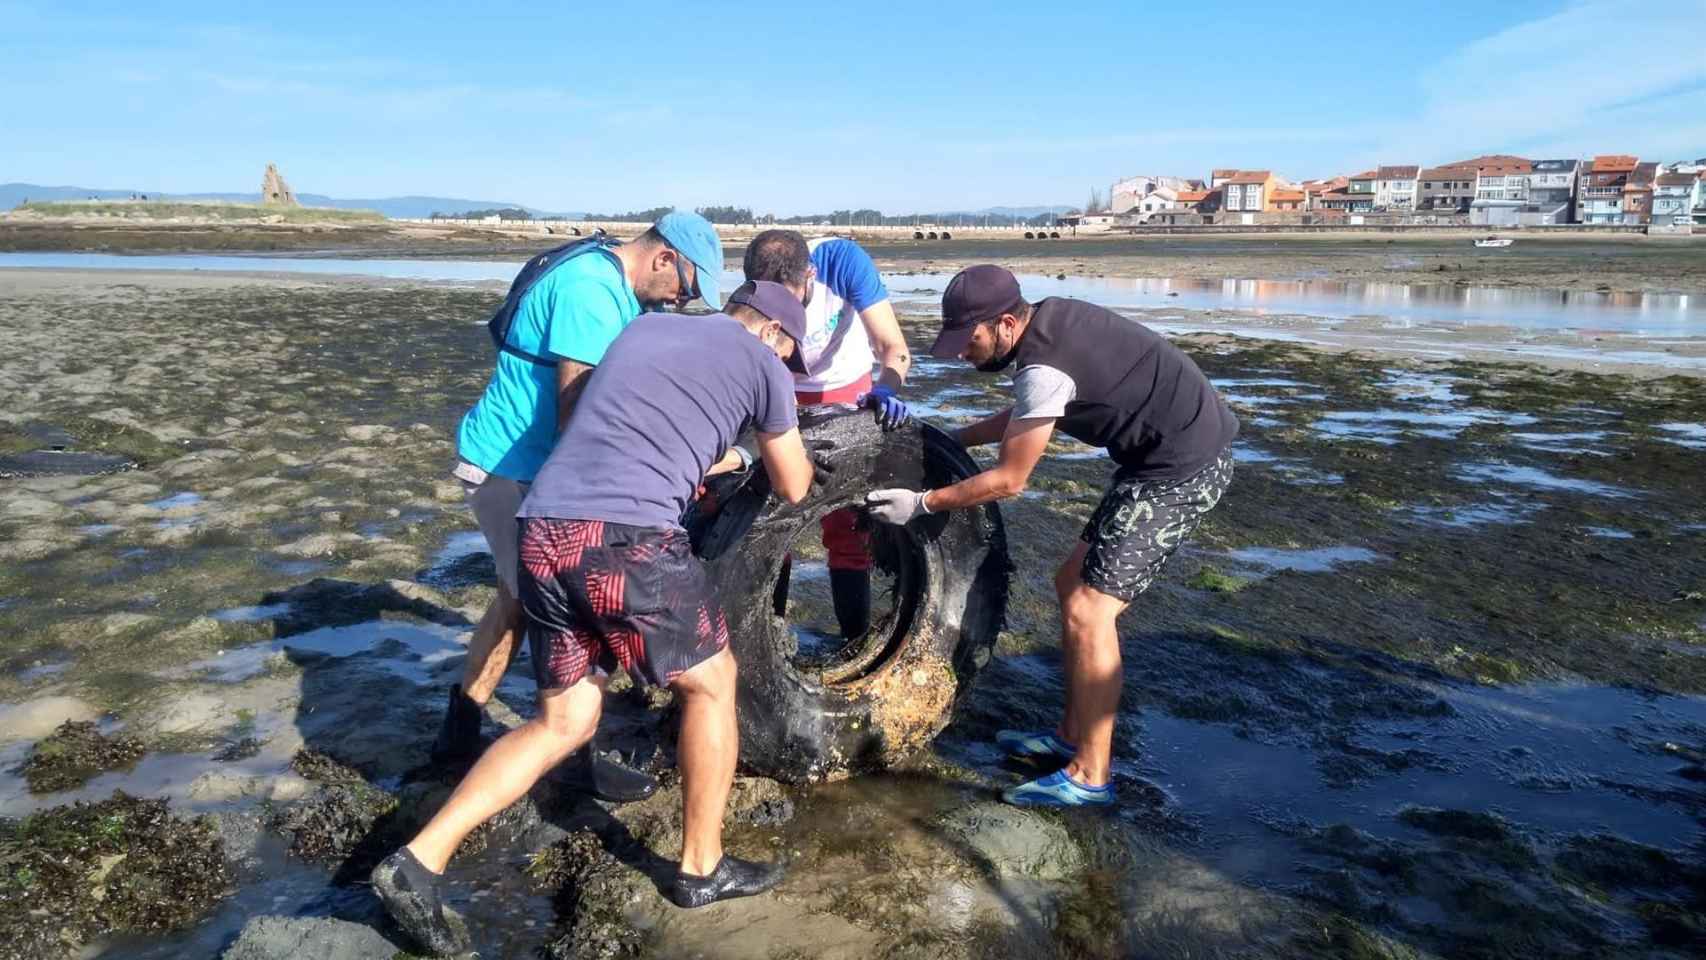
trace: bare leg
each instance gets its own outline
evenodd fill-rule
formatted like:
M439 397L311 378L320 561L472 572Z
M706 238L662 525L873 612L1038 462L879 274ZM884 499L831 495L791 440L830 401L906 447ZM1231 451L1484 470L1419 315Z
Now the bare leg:
M1068 633L1067 610L1068 599L1076 589L1082 586L1081 575L1082 564L1089 545L1081 540L1076 543L1075 548L1057 572L1055 579L1057 598L1060 607L1063 650L1062 666L1064 687L1066 692L1065 707L1060 725L1055 732L1057 737L1068 744L1076 745L1082 742L1072 693L1074 684L1074 660L1064 649L1064 639Z
M510 595L501 580L495 595L485 612L470 641L461 682L463 693L476 704L483 705L489 701L513 659L522 618L522 609L518 600Z
M519 799L551 768L587 741L598 723L602 705L602 692L589 680L584 679L568 688L540 692L540 714L502 737L483 754L446 803L407 847L425 868L442 874L456 848L471 831Z
M1062 594L1063 651L1066 660L1068 717L1072 718L1077 754L1066 768L1068 775L1088 786L1102 786L1108 782L1115 717L1123 685L1122 662L1115 619L1128 604L1082 583L1081 576L1084 551L1081 546L1062 569L1057 585L1069 575L1076 585Z
M677 757L683 784L683 846L680 872L694 876L708 876L722 859L721 837L724 812L736 765L739 738L735 712L736 662L727 648L678 677L672 687L681 702L681 722Z

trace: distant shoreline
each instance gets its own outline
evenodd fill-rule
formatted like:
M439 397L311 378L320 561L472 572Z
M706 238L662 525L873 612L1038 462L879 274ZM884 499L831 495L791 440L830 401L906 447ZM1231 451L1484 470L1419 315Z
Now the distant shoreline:
M1654 379L1675 376L1706 380L1706 334L1662 338L1564 331L1536 333L1501 327L1393 329L1374 318L1341 322L1327 329L1309 315L1261 317L1230 310L1159 307L1128 311L1139 320L1207 347L1239 339L1274 340L1328 353L1358 352L1423 363L1468 360ZM446 287L445 281L385 278L334 274L290 274L266 271L265 258L257 258L256 270L227 272L0 267L0 284L7 292L0 300L15 310L31 309L44 298L87 294L95 290L196 291L210 293L238 288L381 290ZM902 304L903 325L929 327L935 318ZM504 284L494 281L482 284L497 299Z
M1651 237L1635 234L1538 234L1503 230L1516 241L1512 247L1490 250L1473 247L1472 239L1486 234L1485 229L1417 234L1371 233L1246 233L1170 235L1083 235L1052 240L1026 240L1009 232L976 236L957 232L950 240L916 240L855 233L886 273L951 272L971 263L996 262L1026 273L1142 278L1320 280L1545 288L1589 292L1706 295L1706 237ZM339 223L136 222L105 218L58 219L0 216L0 252L57 252L312 255L370 258L522 259L574 236L402 221ZM732 256L738 256L754 227L720 228ZM638 233L644 224L611 225L619 235ZM827 231L804 227L810 236Z

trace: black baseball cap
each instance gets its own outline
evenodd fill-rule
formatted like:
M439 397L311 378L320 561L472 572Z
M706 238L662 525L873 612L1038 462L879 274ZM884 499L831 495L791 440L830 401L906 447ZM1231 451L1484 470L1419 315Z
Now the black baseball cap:
M965 268L952 278L945 289L942 301L943 328L929 352L937 359L955 359L964 351L978 324L1012 312L1022 300L1019 283L1011 272L992 263Z
M807 372L803 357L803 344L806 326L806 312L799 299L780 283L768 281L747 281L726 298L729 305L739 304L747 306L780 325L784 333L794 340L795 349L785 364L794 372L803 374Z

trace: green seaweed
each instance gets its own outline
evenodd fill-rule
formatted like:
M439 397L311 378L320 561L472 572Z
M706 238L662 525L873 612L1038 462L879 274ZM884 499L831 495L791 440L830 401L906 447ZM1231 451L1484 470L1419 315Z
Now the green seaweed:
M77 788L104 771L130 768L146 752L143 744L135 738L123 735L109 737L101 733L93 721L66 721L50 735L37 743L23 765L22 771L31 793L47 793Z
M184 820L172 814L165 800L138 799L117 791L108 800L57 807L19 820L0 821L0 958L73 957L79 944L113 933L159 933L185 927L201 917L232 891L232 874L211 819Z

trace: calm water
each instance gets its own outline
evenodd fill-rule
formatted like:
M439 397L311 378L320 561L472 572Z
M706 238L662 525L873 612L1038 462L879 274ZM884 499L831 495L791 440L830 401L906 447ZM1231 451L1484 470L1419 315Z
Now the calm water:
M1499 326L1530 330L1582 330L1653 336L1706 336L1706 297L1668 294L1587 293L1554 290L1302 280L1198 280L1020 276L1028 297L1071 296L1115 308L1162 308L1231 310L1258 316L1302 315L1335 319L1376 316L1394 326ZM520 261L175 255L134 256L78 253L0 253L0 267L158 270L254 271L458 282L501 282L513 279ZM948 274L889 276L889 286L899 304L918 310L935 310ZM741 278L734 272L724 273L723 289L731 289Z

